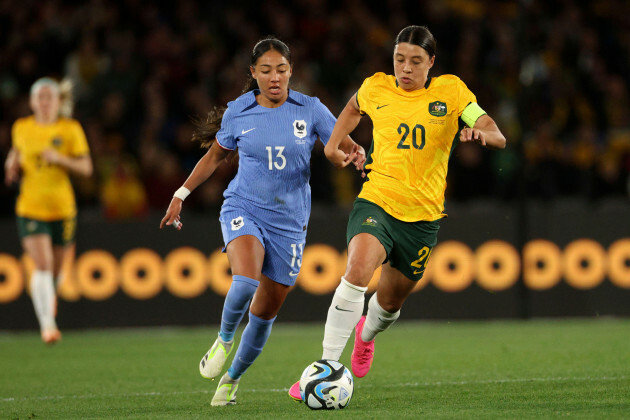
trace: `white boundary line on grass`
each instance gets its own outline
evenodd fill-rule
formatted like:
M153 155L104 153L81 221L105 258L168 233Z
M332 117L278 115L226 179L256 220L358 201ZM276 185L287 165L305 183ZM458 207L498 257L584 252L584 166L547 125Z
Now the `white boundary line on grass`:
M514 378L468 381L447 381L425 382L394 383L378 386L383 387L422 387L464 385L495 384L538 382L586 381L614 381L627 379L627 376L608 377L610 376L596 377L584 376L586 377L560 377L538 378ZM179 392L143 392L124 394L102 394L68 395L23 397L19 398L11 397L0 398L0 402L5 403L34 400L37 401L70 399L89 399L114 397L118 398L164 396L203 394L207 394L214 393L214 390L197 390L199 391ZM288 392L289 388L272 389L243 389L243 393ZM376 385L367 383L359 385L362 387L370 388Z

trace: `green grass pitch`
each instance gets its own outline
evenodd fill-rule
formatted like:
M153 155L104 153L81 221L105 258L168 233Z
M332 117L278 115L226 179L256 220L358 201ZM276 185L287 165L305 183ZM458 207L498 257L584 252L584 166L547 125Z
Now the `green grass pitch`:
M321 356L322 324L276 324L263 354L242 378L235 406L213 408L209 403L218 382L200 378L197 365L217 331L216 327L65 331L62 343L49 347L42 344L35 332L0 332L0 418L18 419L81 418L179 419L184 418L258 419L341 418L347 419L456 418L492 419L499 418L630 418L630 319L570 319L566 320L444 322L399 322L377 338L375 362L370 373L364 378L356 379L354 397L347 408L335 413L309 410L304 404L294 402L287 395L288 388L300 375L304 367ZM340 362L349 366L352 338Z

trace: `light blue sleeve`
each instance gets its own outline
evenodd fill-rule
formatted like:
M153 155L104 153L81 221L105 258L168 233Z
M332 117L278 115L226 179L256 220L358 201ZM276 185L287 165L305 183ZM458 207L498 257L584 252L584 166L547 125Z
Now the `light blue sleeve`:
M314 125L315 131L324 145L328 142L332 133L334 126L336 122L336 119L327 107L321 103L321 102L318 98L314 98L313 109L314 107Z
M228 103L228 107L224 113L221 124L221 128L219 130L216 135L217 142L222 148L230 150L235 150L237 147L236 139L234 135L233 118L233 112Z

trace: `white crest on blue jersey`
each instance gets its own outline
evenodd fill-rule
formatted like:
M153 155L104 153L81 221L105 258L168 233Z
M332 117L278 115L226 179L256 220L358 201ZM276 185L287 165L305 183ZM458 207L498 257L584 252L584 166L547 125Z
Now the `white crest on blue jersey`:
M294 134L295 136L299 138L303 138L307 136L307 132L306 128L307 124L305 120L296 120L293 122Z
M240 216L231 220L231 229L234 231L238 230L244 226L243 216Z

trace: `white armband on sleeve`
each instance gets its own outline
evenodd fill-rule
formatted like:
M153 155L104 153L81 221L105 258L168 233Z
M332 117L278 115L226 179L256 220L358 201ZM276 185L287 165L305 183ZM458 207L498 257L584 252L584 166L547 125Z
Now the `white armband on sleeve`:
M472 128L480 116L488 114L475 102L471 102L464 110L461 116L462 119L468 126Z

